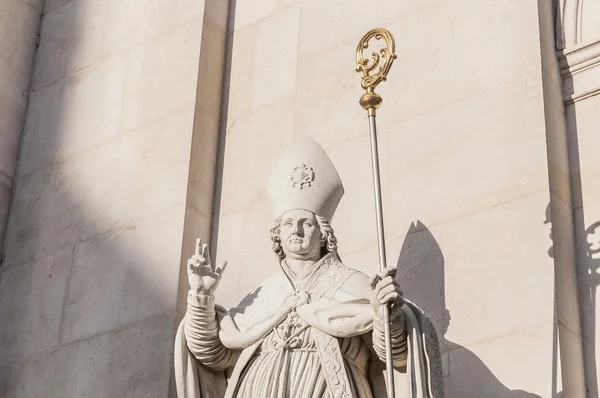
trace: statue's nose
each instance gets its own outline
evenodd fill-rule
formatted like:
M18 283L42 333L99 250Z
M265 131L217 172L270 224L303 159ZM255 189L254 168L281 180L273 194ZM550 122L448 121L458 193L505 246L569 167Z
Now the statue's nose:
M298 224L294 224L292 231L293 234L300 236L302 236L302 229L300 225Z

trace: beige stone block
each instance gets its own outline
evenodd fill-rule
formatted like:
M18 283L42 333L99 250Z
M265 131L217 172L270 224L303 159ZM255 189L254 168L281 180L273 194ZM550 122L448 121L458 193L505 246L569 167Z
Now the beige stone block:
M337 169L344 186L345 192L332 223L341 246L345 252L353 252L377 244L375 209L371 160L370 141L367 133L362 138L331 148L327 152ZM380 164L382 181L386 181L388 158L385 148L387 148L387 141L385 136L380 136L379 146L381 150ZM322 131L320 135L313 137L318 140L327 135L327 131ZM384 217L386 216L387 202L384 206ZM388 187L383 187L384 196ZM362 210L357 212L357 206Z
M255 53L253 71L253 83L255 88L252 103L253 109L257 109L292 95L295 91L296 83L297 48L299 15L298 7L290 7L262 21L257 25L256 32Z
M128 75L124 90L123 108L121 118L121 131L126 132L154 122L195 104L198 75L199 54L201 43L202 30L198 28L201 24L201 20L197 18L181 24L177 30L165 34L155 40L148 41L132 49L128 55Z
M278 266L277 258L272 250L272 243L269 232L275 219L272 206L269 202L264 201L254 206L252 210L244 215L243 230L242 236L244 237L241 255L243 263L236 265L244 268L240 270L241 276L239 280L239 299L243 297L276 271Z
M9 267L2 269L0 280L0 315L3 325L0 329L0 364L7 364L35 354L55 348L60 344L61 320L64 297L72 263L72 249L68 248L31 262L18 266Z
M558 332L560 355L560 361L563 389L563 396L588 396L589 392L594 389L593 383L589 387L585 384L584 365L582 358L589 358L590 353L582 353L581 336L574 334L572 331L560 324L557 327ZM588 374L588 377L592 376Z
M544 223L548 196L547 192L540 192L431 228L424 219L423 224L429 228L442 253L445 285L445 302L451 319L446 338L462 345L469 345L495 337L507 335L516 331L527 331L540 325L551 324L554 316L554 264L548 253L552 244L549 225Z
M600 15L600 2L596 0L588 1L584 4L581 4L581 19L580 23L581 35L581 43L587 43L600 40L600 27L598 23L598 15Z
M572 179L574 196L573 200L575 209L588 205L592 205L600 202L600 175L598 171L600 167L600 157L597 150L600 146L600 137L597 132L600 119L597 110L600 105L600 96L595 96L568 106L566 110L568 135L570 154Z
M82 153L52 168L44 168L18 179L12 206L7 238L6 263L17 263L26 261L65 246L121 226L128 225L136 220L185 203L187 189L193 110L189 109L159 121L152 126L124 135L113 141Z
M217 147L219 136L219 120L212 117L196 111L195 118L195 124L192 142L190 167L189 168L189 179L187 195L187 204L205 216L212 217L216 161L217 163Z
M379 271L378 252L378 246L373 246L356 251L350 251L350 248L345 245L341 240L339 243L339 248L338 252L341 258L343 263L368 275L371 275ZM390 254L386 258L391 259ZM338 232L334 227L337 236Z
M27 74L23 74L24 71L16 70L10 67L8 63L7 63L0 59L0 93L17 104L24 108L27 106L27 99L29 95L29 84L30 70L26 70Z
M157 44L164 37L172 36L174 32L185 26L194 25L193 30L200 34L202 30L202 19L206 1L180 0L163 1L159 0L122 0L118 1L106 1L106 19L103 37L103 51L108 54L113 54L150 39L149 45ZM169 59L169 54L163 53L169 62L173 63L179 59ZM198 51L199 46L194 46L194 50L189 50L193 52ZM187 40L181 36L180 40ZM197 57L197 52L193 55Z
M571 203L571 195L570 172L568 153L568 143L566 122L564 113L544 96L544 114L546 129L546 144L548 155L548 167L550 190L561 198L561 200L567 203Z
M234 29L236 30L241 29L247 26L255 23L271 15L277 11L278 7L278 0L263 0L258 2L256 1L241 0L235 2L234 19Z
M183 225L184 209L181 205L169 210L129 224L125 227L117 229L78 244L75 248L72 273L69 283L64 319L63 342L68 343L124 327L129 324L175 309L179 274L178 264L181 257L181 233Z
M398 19L387 27L396 35L398 60L394 65L387 81L377 89L385 101L378 114L379 126L390 126L454 103L528 75L538 84L535 91L524 91L528 96L542 95L538 38L524 41L523 37L537 37L537 11L533 3L524 7L522 3L511 1L489 7L490 3L469 1L458 7L455 3L432 8L421 14L402 14L412 16ZM341 39L325 47L318 46L337 34L324 33L322 29L341 30L336 24L316 23L314 18L332 18L334 14L344 19L344 26L355 28L356 24L347 23L350 14L355 12L348 2L336 2L336 13L324 13L322 17L301 15L301 22L311 21L300 28L300 55L298 63L296 130L311 132L321 129L330 132L331 143L324 142L325 147L364 134L366 116L357 103L362 93L359 76L353 71L352 59L357 40L366 30L359 29L353 38ZM389 15L403 6L398 3L384 8ZM330 2L319 2L319 7L333 7ZM472 35L472 31L485 31L485 35ZM311 51L303 52L304 42ZM311 35L318 35L323 40L318 40Z
M539 75L540 56L537 6L535 2L524 4L515 0L499 3L487 1L470 1L457 8L453 2L419 17L404 19L388 27L393 32L402 32L402 37L419 37L419 40L407 40L398 44L397 52L400 62L396 62L388 80L381 90L386 102L385 109L394 109L394 112L381 112L382 120L388 125L396 120L402 120L426 112L527 75ZM473 35L473 32L486 32L480 35Z
M256 112L246 118L237 120L227 131L225 139L225 146L220 209L222 215L246 211L258 203L267 200L267 182L272 170L282 153L289 147L293 139L293 100L288 98Z
M502 337L466 347L456 346L450 353L450 374L444 381L446 397L468 397L483 396L492 398L515 397L529 398L538 397L549 397L548 392L552 385L552 328L549 324L544 326L525 331L512 333Z
M556 51L557 47L556 33L555 3L545 1L537 2L539 18L539 29L541 60L542 68L547 78L552 81L556 91L557 92L553 94L561 100L556 102L557 107L562 108L562 78ZM546 93L548 90L545 81L544 85Z
M544 98L548 101L555 107L564 115L565 113L565 108L562 93L562 77L558 81L553 79L556 77L550 76L544 69L542 72L542 79Z
M279 7L281 8L291 6L298 4L302 2L302 0L279 0Z
M0 95L0 171L3 175L0 180L0 184L10 188L12 187L12 177L14 176L19 149L19 145L25 114L25 109L4 96Z
M354 66L352 62L352 52L357 42L347 42L321 53L299 57L298 62L295 119L295 132L304 133L319 138L319 143L326 149L341 145L359 138L368 136L368 126L367 115L357 102L364 91L360 87L360 78L354 71ZM384 97L384 103L381 113L388 108ZM393 112L392 108L387 112ZM322 61L327 58L327 62Z
M226 107L227 117L227 125L229 126L234 123L238 119L248 116L252 108L252 101L254 89L253 76L255 52L255 47L256 25L253 24L241 29L235 31L232 35L231 53L227 62L228 68L225 80L226 84L226 88L223 92L224 99L222 105Z
M49 87L32 93L22 143L19 174L27 174L44 167L52 166L89 149L113 140L120 133L120 119L123 106L123 88L127 80L127 66L122 59L116 58L94 64Z
M394 217L389 232L394 238L404 233L404 228L416 217L427 221L429 226L469 214L535 192L546 189L548 184L545 128L540 97L527 98L525 79L521 78L512 82L429 113L396 126L386 127L389 135L388 148L389 168L385 184L390 192L385 199L388 217Z
M57 148L61 131L62 114L65 113L61 99L64 98L67 85L55 84L48 87L34 92L29 96L28 115L25 119L21 141L19 166L16 172L18 178L39 168L53 163L55 150L47 150L51 148ZM75 134L81 134L77 130Z
M204 15L205 21L210 21L214 24L221 30L225 33L227 30L227 26L230 7L230 1L228 0L224 1L220 0L205 0L204 11Z
M12 188L8 188L4 186L0 186L0 247L4 247L4 243L5 241L9 215L10 205L12 198Z
M551 212L550 217L551 224L547 224L550 228L550 235L553 244L548 253L554 258L555 282L555 291L558 298L557 305L557 317L558 323L566 327L576 334L581 334L581 326L580 313L584 314L585 310L581 311L580 304L578 300L578 278L576 266L576 250L574 238L577 234L573 224L573 211L570 205L564 202L554 194L551 194L551 203L549 204Z
M121 330L65 346L53 351L26 359L0 368L0 396L14 398L47 397L113 397L152 398L166 397L168 393L170 370L172 366L171 354L174 335L174 314L170 312L127 327Z
M502 82L510 81L520 76L533 73L540 68L540 46L537 2L525 3L515 0L498 3L492 0L482 1L471 0L467 7L463 8L453 20L452 40L454 55L455 78L467 85L466 90L470 89L475 92ZM473 32L486 32L481 35L473 35Z
M198 83L196 107L217 120L220 114L222 101L223 81L226 35L222 29L210 20L204 20L202 28L202 39L199 58L198 75L197 81Z
M58 7L47 13L42 20L40 35L40 43L38 48L36 62L32 78L32 90L35 91L98 61L104 57L102 50L102 36L106 20L106 0L83 1L79 0L73 0Z
M65 4L74 1L79 1L77 0L44 0L43 3L43 14L46 14L55 10Z
M259 266L248 263L242 253L242 246L245 237L243 232L244 224L244 215L240 213L236 213L219 217L213 220L213 232L212 247L216 246L216 250L211 251L215 256L217 264L227 260L227 268L216 292L216 302L225 307L230 307L236 304L245 292L240 291L239 286L239 280L250 272L254 268Z
M311 0L303 0L301 4L301 20L299 48L300 54L317 53L351 39L355 43L348 49L348 64L351 71L353 67L354 52L356 44L362 35L375 27L386 26L393 22L411 15L417 15L442 3L438 0L428 0L416 2L401 2L393 0L373 0L367 3L356 0L335 0L331 1ZM410 37L403 34L402 37Z
M2 39L0 42L0 60L7 64L11 68L18 71L23 71L23 75L29 75L33 62L40 17L40 13L24 2L19 0L9 0L3 2L0 12L0 36Z
M28 5L37 11L41 12L43 7L44 0L20 0L24 3Z

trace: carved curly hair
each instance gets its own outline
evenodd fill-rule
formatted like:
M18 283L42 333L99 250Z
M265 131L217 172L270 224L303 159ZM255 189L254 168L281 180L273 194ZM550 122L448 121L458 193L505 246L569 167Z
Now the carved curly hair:
M327 219L316 214L315 216L320 232L322 245L321 250L321 257L330 252L337 252L338 247L337 240L333 229ZM270 235L272 242L272 249L279 259L285 259L285 254L281 245L280 232L280 227L282 216L278 216L274 221L271 229L270 230Z

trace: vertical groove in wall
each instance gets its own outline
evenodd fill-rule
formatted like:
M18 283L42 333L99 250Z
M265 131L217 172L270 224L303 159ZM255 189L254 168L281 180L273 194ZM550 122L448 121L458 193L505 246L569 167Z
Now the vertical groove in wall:
M215 255L217 251L219 226L219 218L221 203L224 156L226 141L226 135L228 116L229 90L230 88L232 56L233 47L235 19L235 13L237 0L227 0L229 4L226 33L225 51L222 82L221 111L219 117L219 129L217 145L217 149L216 164L214 176L214 183L213 202L211 220L211 233L210 250Z
M193 250L193 243L198 236L206 242L209 242L215 185L215 171L218 161L219 120L221 112L223 71L226 54L226 27L218 27L219 23L214 20L215 15L223 14L227 17L228 1L220 1L216 2L206 1L205 5L199 56L198 75L193 131L191 139L190 158L183 239L182 261L183 266ZM187 279L186 268L182 266L180 272L180 282L178 290L178 311L181 315L185 310L185 297L187 290Z
M226 40L227 30L226 26L219 27L218 15L227 15L229 0L205 1L198 64L198 75L193 127L190 145L190 159L182 241L181 263L176 307L178 315L174 318L176 323L180 322L185 311L188 286L186 263L189 256L193 251L193 247L196 237L202 237L208 243L210 233L214 203L215 180L214 176L218 161L219 123L223 93L222 76L226 55ZM172 367L169 383L169 396L175 398L177 394L174 375Z

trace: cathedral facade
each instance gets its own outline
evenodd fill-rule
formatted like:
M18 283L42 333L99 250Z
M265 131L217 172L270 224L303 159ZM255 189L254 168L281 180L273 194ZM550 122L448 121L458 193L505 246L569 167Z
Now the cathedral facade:
M4 247L0 272L0 397L175 397L172 342L186 308L187 278L185 266L199 236L209 242L215 260L229 263L216 295L220 305L231 306L273 272L275 265L269 233L274 218L267 198L267 181L276 161L298 136L309 134L332 158L347 191L332 221L343 262L370 275L378 269L368 120L358 101L362 93L355 57L357 41L371 28L384 27L395 36L397 58L386 80L377 89L384 101L377 114L388 263L398 267L398 279L407 298L418 304L433 321L440 342L446 398L598 397L599 344L596 290L600 277L600 0L81 0L6 0L0 10L0 235Z

